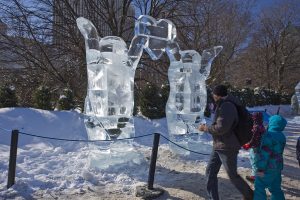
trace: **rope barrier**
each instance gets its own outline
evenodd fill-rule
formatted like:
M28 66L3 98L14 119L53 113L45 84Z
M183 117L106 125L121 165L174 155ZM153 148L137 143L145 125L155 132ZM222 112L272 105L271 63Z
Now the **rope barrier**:
M187 151L189 151L196 154L205 155L211 155L209 154L203 153L194 151L179 145L176 143L172 141L168 138L164 136L161 134L160 134L162 137L171 143Z
M19 132L20 134L29 136L41 138L55 140L65 141L78 142L89 142L87 143L92 142L109 142L125 140L133 139L138 138L149 136L154 134L147 134L139 136L132 137L126 138L117 139L113 140L77 140L73 139L57 138L45 136L40 136L32 134L21 132Z
M5 129L0 127L0 129L8 132L11 132L11 130Z
M117 139L113 140L77 140L73 139L57 138L45 136L41 136L33 134L31 134L23 132L19 132L19 134L24 135L40 138L48 139L53 140L63 141L76 142L85 142L89 143L96 142L110 142L126 140L134 139L139 138L145 137L153 135L151 132L151 134L147 134L139 136L132 137L126 138ZM159 134L165 139L176 146L185 150L196 154L205 155L211 155L209 154L203 153L191 150L180 145L172 141L168 138L160 133L157 134ZM0 129L10 132L12 131L0 127Z

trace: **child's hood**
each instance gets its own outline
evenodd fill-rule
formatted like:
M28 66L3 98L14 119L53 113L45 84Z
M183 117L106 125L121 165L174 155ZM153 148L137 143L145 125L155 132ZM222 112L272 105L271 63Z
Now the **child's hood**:
M274 116L270 117L268 127L268 131L280 132L284 130L284 129L287 124L287 122L282 116L278 115L272 115Z

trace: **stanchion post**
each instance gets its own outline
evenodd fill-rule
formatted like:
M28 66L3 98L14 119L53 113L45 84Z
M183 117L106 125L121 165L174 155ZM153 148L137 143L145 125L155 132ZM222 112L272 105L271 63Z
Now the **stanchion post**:
M137 197L141 197L144 199L152 199L157 198L163 194L164 192L165 191L161 188L153 188L154 178L155 173L157 156L159 143L160 138L160 134L158 133L154 133L154 137L152 151L150 163L149 173L148 180L148 185L141 186L137 186L136 191L136 195Z
M154 133L154 136L153 145L151 158L149 171L148 182L148 188L149 190L153 190L154 176L155 174L156 164L158 149L160 137L160 134L158 133Z
M9 167L8 176L7 189L14 185L15 181L16 163L17 155L18 139L19 131L17 130L13 130L11 136L10 156L9 159Z

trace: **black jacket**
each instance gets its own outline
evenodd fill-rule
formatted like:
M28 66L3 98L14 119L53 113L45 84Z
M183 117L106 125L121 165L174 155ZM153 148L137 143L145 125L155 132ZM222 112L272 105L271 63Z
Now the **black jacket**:
M215 150L227 150L238 151L241 147L239 142L234 132L233 133L233 128L237 125L238 121L238 115L236 107L232 102L238 105L241 104L237 99L230 95L228 95L225 99L221 99L217 104L215 115L212 125L208 127L208 130L211 135L212 133L213 141L213 146Z

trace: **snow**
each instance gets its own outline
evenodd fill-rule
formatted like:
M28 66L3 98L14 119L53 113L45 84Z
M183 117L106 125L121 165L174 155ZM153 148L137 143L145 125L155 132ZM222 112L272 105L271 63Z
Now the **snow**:
M0 198L11 199L53 198L58 196L73 197L87 194L96 190L98 195L118 195L120 197L133 195L137 185L142 185L147 182L149 165L153 136L138 138L133 141L133 148L132 152L113 152L117 155L130 158L121 163L110 165L103 169L91 168L88 161L89 152L90 150L88 144L81 142L68 142L51 140L22 135L19 136L16 176L16 184L9 189L6 189L10 142L10 132L0 129ZM87 134L84 126L82 113L74 111L50 111L28 108L2 108L0 111L0 127L8 130L17 129L22 132L44 136L69 139L87 139ZM188 156L177 156L171 153L167 141L161 137L158 158L168 158L168 160L162 160L160 165L181 165L185 161L195 164L201 163L205 166L209 157L204 155L191 154ZM135 119L135 125L136 135L152 134L156 132L168 137L166 119L151 120L138 115ZM241 168L250 168L250 164L248 160L248 152L241 150L239 154L238 165ZM210 149L212 144L210 136L202 135L201 138L205 148ZM157 169L157 181L168 179L172 171L164 173ZM103 165L105 165L105 159L113 159L114 154L103 154ZM277 109L275 105L265 107L272 113L276 113ZM290 121L300 125L300 118L291 118ZM281 106L283 113L288 114L288 110L289 106ZM259 107L253 109L263 109Z

